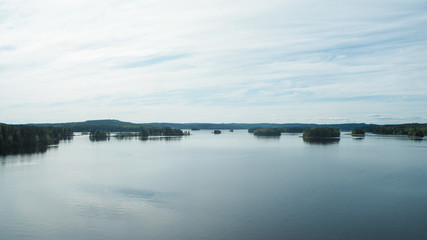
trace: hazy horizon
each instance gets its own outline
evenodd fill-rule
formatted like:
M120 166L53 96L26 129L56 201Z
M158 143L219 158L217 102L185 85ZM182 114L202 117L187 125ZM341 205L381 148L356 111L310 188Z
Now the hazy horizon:
M120 119L85 119L87 120L75 121L52 122L36 122L18 123L14 123L0 122L0 123L11 124L46 124L69 123L74 123L90 121L116 120L122 122L127 122L137 124L149 124L153 123L153 124L157 123L162 124L162 123L183 124L314 124L325 125L332 124L330 125L337 124L373 124L382 125L405 124L413 124L411 123L427 124L427 123L421 122L399 122L383 124L381 123L354 122L343 122L327 123L305 122L170 122L166 121L144 122L136 122L128 121Z
M0 90L0 122L16 124L74 122L96 119L115 119L137 123L164 122L184 123L197 122L224 123L362 123L391 124L417 122L427 123L427 14L427 2L419 0L323 1L304 0L230 1L125 1L108 0L100 2L88 1L55 1L43 0L23 1L0 0Z

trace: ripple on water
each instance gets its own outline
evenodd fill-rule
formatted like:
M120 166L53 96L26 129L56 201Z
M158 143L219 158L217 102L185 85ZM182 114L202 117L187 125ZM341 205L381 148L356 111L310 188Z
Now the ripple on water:
M93 186L81 191L75 191L68 196L68 203L78 210L79 215L84 217L95 218L117 219L122 218L129 218L133 216L161 210L170 211L171 207L168 204L168 199L177 195L172 193L159 192L150 190L122 187L97 187Z

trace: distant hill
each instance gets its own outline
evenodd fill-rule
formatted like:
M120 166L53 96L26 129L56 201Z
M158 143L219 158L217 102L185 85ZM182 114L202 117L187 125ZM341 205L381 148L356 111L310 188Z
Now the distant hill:
M272 123L219 123L221 124L213 123L137 123L126 122L110 119L106 119L104 120L90 120L83 122L54 123L52 124L28 124L30 125L41 126L64 127L68 127L77 132L85 131L100 130L115 132L124 132L131 131L135 132L140 131L143 129L158 128L163 128L167 127L175 129L206 129L210 130L219 129L239 129L262 128L276 128L297 127L301 127L305 128L310 127L332 127L340 129L342 131L350 131L356 128L366 128L370 126L377 126L375 125L369 125L362 123L331 124L313 124L291 123L280 124Z
M28 125L40 126L63 127L71 128L74 132L78 132L89 131L87 132L98 130L114 132L126 132L128 131L133 132L137 132L142 130L146 128L151 128L147 125L138 124L116 120L106 119L108 120L90 120L83 122L78 122L56 123L50 124L46 123L42 124L30 124ZM152 126L155 127L157 126Z

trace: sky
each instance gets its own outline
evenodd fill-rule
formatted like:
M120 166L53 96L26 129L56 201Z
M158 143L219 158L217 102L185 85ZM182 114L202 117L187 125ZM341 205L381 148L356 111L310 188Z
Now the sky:
M13 124L71 122L99 119L115 119L139 123L155 122L268 123L339 123L359 122L383 124L419 122L427 123L427 2L423 0L262 0L203 0L101 0L0 0L0 122Z

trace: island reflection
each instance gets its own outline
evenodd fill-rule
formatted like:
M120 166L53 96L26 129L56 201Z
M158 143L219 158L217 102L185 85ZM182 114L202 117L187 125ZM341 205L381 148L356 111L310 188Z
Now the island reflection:
M180 141L182 138L182 136L151 136L149 137L140 137L139 140L144 141Z
M340 138L303 138L304 143L311 145L325 145L338 144L340 140Z
M0 152L0 156L15 155L24 155L38 153L45 153L49 147L47 146L34 146L32 147L24 147L18 148L4 149L1 151Z
M264 141L278 141L280 140L280 136L266 136L254 135L257 140Z
M148 141L180 141L182 138L182 136L115 136L114 138L118 140L119 141L129 141L133 140Z

